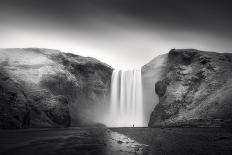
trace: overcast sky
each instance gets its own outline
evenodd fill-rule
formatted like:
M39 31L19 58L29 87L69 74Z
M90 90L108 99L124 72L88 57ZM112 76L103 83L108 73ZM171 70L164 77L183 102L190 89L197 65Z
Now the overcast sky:
M0 48L13 48L32 47L58 49L67 52L71 52L79 55L94 57L108 64L117 69L123 69L141 66L145 64L156 56L167 52L173 48L194 48L204 50L223 52L232 52L232 6L229 0L164 0L160 1L150 0L53 0L0 0Z

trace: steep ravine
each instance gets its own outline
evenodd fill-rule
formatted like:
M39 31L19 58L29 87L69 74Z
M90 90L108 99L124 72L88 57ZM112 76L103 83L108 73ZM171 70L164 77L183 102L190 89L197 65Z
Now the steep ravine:
M232 54L226 53L205 52L193 49L173 49L168 54L167 63L158 82L156 82L155 87L156 94L159 96L159 102L155 107L150 117L149 123L149 127L165 126L164 127L170 126L189 127L223 127L232 125Z
M93 58L83 57L68 53L63 53L57 50L29 48L26 49L0 49L0 122L0 128L16 128L39 127L67 127L71 125L83 125L95 123L93 119L94 117L93 112L95 106L102 107L109 101L109 92L112 69L111 67Z

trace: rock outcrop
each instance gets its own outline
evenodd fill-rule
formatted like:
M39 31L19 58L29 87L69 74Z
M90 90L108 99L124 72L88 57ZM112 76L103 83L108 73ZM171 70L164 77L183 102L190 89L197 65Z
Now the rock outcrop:
M155 106L159 101L159 98L155 92L155 87L154 87L156 82L159 81L166 67L167 61L167 54L165 54L154 58L148 63L142 67L142 76L143 94L143 104L146 106L143 106L144 116L145 124L147 124L149 123L150 115L152 112Z
M109 66L93 58L83 57L68 53L63 53L57 50L29 48L27 49L0 49L0 122L0 128L16 128L39 127L68 127L70 124L77 125L92 123L92 111L96 105L103 105L108 101L110 83L112 68Z
M174 49L169 52L166 66L160 79L155 85L155 89L156 93L159 97L159 102L155 107L150 117L149 127L164 126L210 127L232 126L232 54L225 53L205 52L192 49L181 49L183 50Z

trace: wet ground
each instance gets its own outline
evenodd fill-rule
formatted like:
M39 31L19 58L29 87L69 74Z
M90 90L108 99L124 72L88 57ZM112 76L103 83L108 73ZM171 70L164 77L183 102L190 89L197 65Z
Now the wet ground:
M101 155L108 154L106 155L135 154L171 154L169 155L178 154L232 154L232 129L210 128L163 128L165 129L157 128L109 128L111 129L103 128L68 128L66 129L33 129L11 130L0 130L0 155L8 154L9 155L40 155L47 154L51 155L55 154L62 155L60 154L77 155L86 155L90 154L97 155L97 154Z
M160 128L129 128L131 129L125 128L116 128L111 130L119 133L124 134L140 143L144 143L148 145L152 154L159 155L220 155L218 154L225 155L232 155L232 129L218 128Z

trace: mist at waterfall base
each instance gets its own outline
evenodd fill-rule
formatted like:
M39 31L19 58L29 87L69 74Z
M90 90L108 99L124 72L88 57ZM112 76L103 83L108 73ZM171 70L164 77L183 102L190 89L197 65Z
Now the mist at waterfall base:
M81 116L84 122L90 125L104 124L108 127L146 127L148 122L144 120L145 118L144 116L143 93L142 79L141 68L135 68L137 69L123 70L113 70L111 77L110 89L109 90L108 95L104 96L100 100L96 100L94 105L91 106L87 103L82 105L79 112L77 108L73 107L71 109L77 112L73 117L77 118Z
M94 106L90 113L89 112L84 116L90 116L90 120L96 123L104 124L108 127L134 127L147 127L149 122L150 116L155 107L159 103L159 99L155 91L155 83L160 80L166 65L168 55L166 53L165 55L161 55L153 59L148 63L140 68L133 69L127 70L113 70L111 77L110 89L106 96L100 101L95 101L97 102Z

